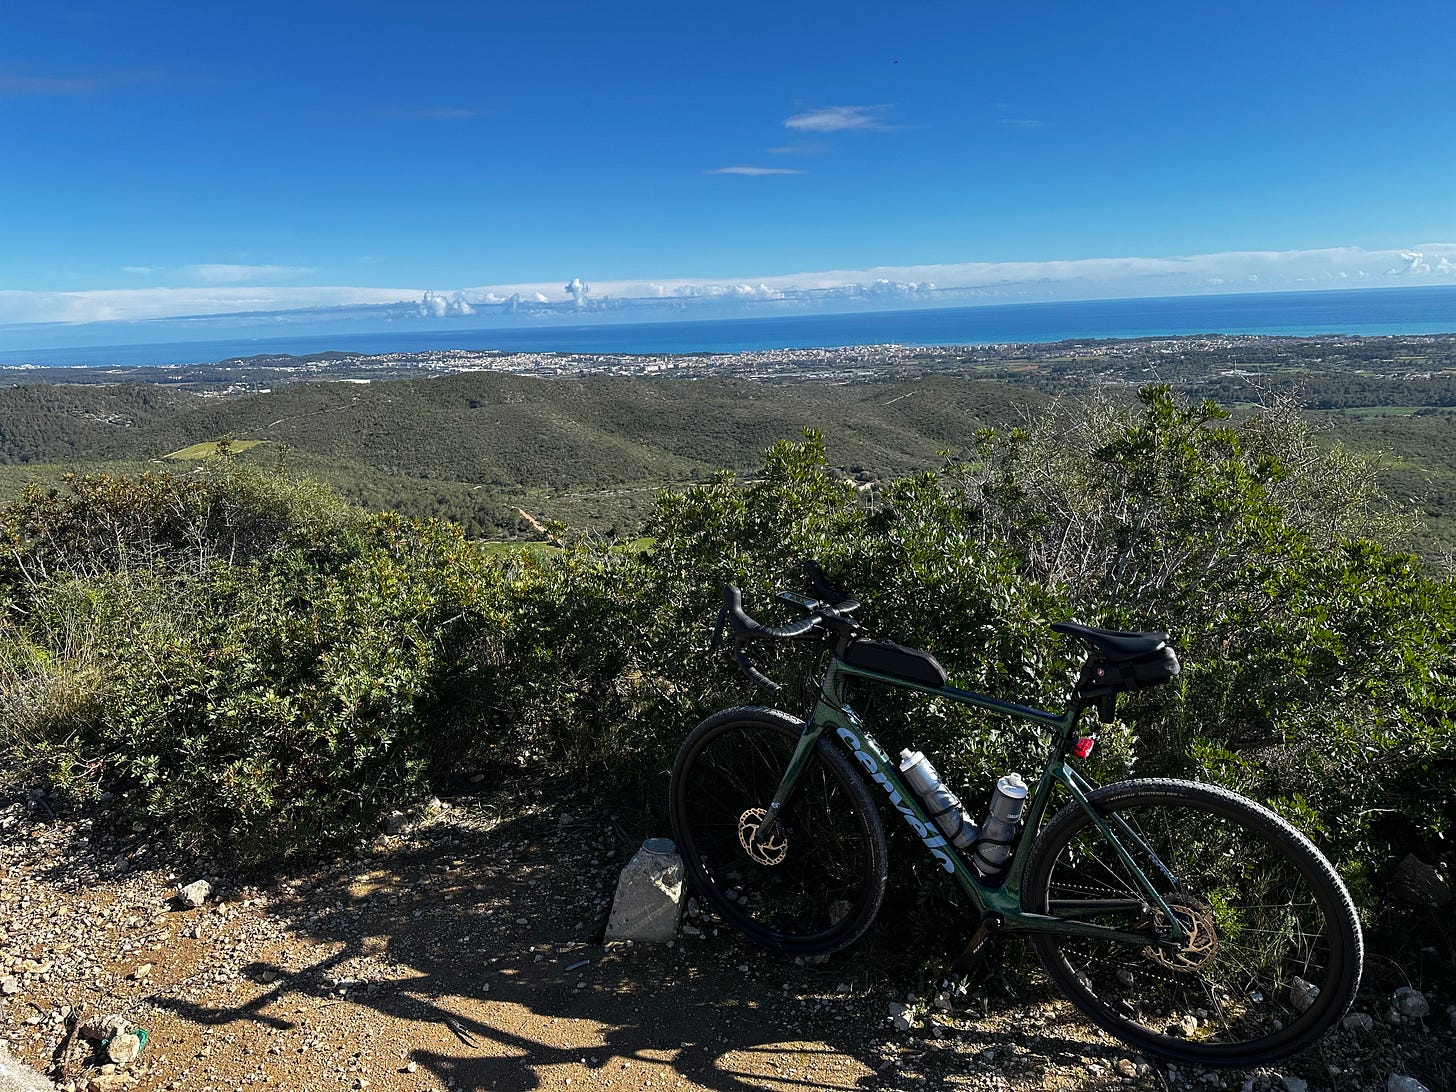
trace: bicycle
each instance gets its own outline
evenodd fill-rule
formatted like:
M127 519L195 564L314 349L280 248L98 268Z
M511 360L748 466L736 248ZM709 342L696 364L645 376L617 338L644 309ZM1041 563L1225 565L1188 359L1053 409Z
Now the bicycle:
M884 827L868 786L877 784L917 838L972 902L980 918L956 972L971 970L997 932L1028 935L1049 977L1089 1019L1133 1047L1170 1060L1207 1066L1248 1066L1272 1062L1310 1046L1346 1013L1360 980L1364 946L1353 903L1334 869L1308 839L1267 808L1217 786L1171 779L1137 779L1098 787L1069 763L1089 756L1096 737L1078 730L1089 709L1105 724L1123 692L1168 682L1180 669L1164 633L1110 631L1060 622L1051 628L1082 643L1088 653L1064 711L1060 714L953 687L933 655L870 637L850 615L860 604L806 564L811 597L780 591L777 598L804 616L785 626L764 626L743 612L739 588L726 587L712 649L732 630L732 654L748 678L774 695L780 688L751 662L744 647L754 640L820 639L832 647L808 718L760 706L726 709L706 719L685 739L673 765L669 792L673 833L693 885L723 920L751 941L788 957L826 955L854 943L875 921L888 877ZM943 784L922 796L909 784L917 756L904 752L908 770L890 759L845 699L851 679L892 686L1028 721L1050 731L1052 743L1039 777L1010 821L978 827ZM1054 789L1072 798L1047 818Z

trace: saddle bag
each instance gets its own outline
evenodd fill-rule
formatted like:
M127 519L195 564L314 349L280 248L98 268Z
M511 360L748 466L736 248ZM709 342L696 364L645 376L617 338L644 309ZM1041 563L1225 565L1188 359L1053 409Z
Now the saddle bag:
M1134 691L1166 683L1179 674L1180 666L1176 653L1172 647L1167 646L1138 658L1115 663L1099 658L1090 659L1084 667L1082 687L1105 687L1115 691Z

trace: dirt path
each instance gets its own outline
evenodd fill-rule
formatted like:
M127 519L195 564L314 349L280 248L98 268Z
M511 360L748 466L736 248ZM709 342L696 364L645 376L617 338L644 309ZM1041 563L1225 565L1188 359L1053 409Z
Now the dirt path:
M503 812L466 794L413 826L326 870L286 877L266 889L239 886L220 866L171 867L136 830L117 835L101 821L50 818L45 800L0 802L0 980L13 975L16 991L0 996L0 1033L12 1053L43 1070L59 1062L71 1005L84 1015L118 1012L150 1034L140 1058L115 1072L104 1072L94 1048L74 1056L71 1087L232 1091L243 1089L517 1090L594 1088L796 1092L803 1089L1283 1089L1287 1088L1384 1089L1391 1070L1420 1076L1433 1092L1451 1075L1452 1032L1439 1002L1428 1020L1339 1035L1279 1071L1211 1074L1153 1068L1094 1031L1063 1003L1036 992L992 1012L946 1012L878 981L872 960L861 953L819 966L786 965L703 923L702 935L656 949L597 944L619 868L635 847L606 815L580 800ZM207 905L183 910L173 897L176 885L205 876L217 890ZM890 1027L890 1005L908 1005L918 1026L904 1033Z

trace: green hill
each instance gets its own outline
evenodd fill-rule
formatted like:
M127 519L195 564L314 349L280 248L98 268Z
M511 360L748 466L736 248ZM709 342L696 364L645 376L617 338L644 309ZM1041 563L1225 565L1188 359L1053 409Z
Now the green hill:
M6 391L4 462L20 464L2 475L11 493L21 481L55 476L68 464L151 460L226 437L249 444L248 459L285 460L366 505L459 519L476 535L513 535L524 523L518 508L541 520L559 517L579 526L628 529L662 486L700 480L722 466L749 472L772 442L818 427L846 472L876 478L932 466L940 449L965 449L978 427L1019 421L1025 405L1042 403L1046 396L993 382L942 377L913 381L856 384L616 379L546 380L472 372L427 380L299 385L270 393L225 400L146 387L16 388Z

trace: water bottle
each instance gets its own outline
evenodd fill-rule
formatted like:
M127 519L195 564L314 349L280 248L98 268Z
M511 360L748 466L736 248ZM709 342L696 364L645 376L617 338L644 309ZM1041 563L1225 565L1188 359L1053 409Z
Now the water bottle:
M978 838L978 828L955 794L946 787L932 765L921 752L904 749L901 754L900 772L925 806L928 814L948 840L958 849L965 849Z
M972 864L983 879L992 879L1004 873L1028 790L1019 773L1013 773L999 779L991 800L986 819L980 829L981 839L973 854Z

